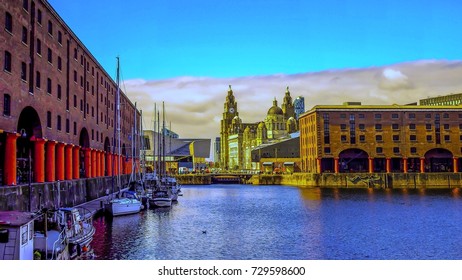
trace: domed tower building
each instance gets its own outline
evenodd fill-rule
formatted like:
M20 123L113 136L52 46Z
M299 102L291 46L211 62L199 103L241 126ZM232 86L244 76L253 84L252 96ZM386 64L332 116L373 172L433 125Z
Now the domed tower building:
M267 129L267 135L268 139L277 139L282 137L286 135L285 129L286 127L285 121L284 114L283 110L279 107L278 108L276 97L273 102L273 106L268 110L267 115L264 122Z
M237 109L237 103L233 94L233 90L229 84L228 94L227 92L226 100L224 104L224 108L223 117L221 121L221 128L220 133L221 139L220 154L220 164L221 168L228 169L229 167L229 145L228 140L230 133L235 134L232 132L233 126L233 119L239 115Z

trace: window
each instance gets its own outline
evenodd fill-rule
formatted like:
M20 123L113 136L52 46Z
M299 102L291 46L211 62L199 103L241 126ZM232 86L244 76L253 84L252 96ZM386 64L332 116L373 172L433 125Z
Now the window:
M340 118L344 118L342 119L346 118L346 114L342 114L344 113L340 114Z
M416 135L410 135L410 141L416 141L417 139L416 140Z
M40 73L38 70L36 73L36 87L39 88L41 87L41 80Z
M450 142L450 135L444 135L444 139L446 142Z
M42 12L39 8L37 11L37 21L41 26L42 22Z
M345 136L347 135L341 135L341 140L342 142L346 142L347 137Z
M40 39L37 39L37 47L36 45L37 49L37 54L41 55L41 43Z
M84 108L83 101L81 98L80 103L80 111L82 111L83 113Z
M393 153L395 154L399 154L400 152L400 148L398 147L393 147Z
M409 119L415 119L416 115L415 117L415 113L410 113L409 115Z
M53 25L51 21L49 19L48 24L48 35L49 33L52 37L53 35Z
M393 141L398 142L399 140L399 135L393 135L392 137Z
M62 35L61 31L58 31L58 42L61 46L62 44Z
M77 60L77 48L74 48L74 59Z
M375 124L375 129L377 130L381 130L382 128L382 124Z
M47 92L48 94L52 94L52 82L50 78L47 78Z
M58 84L57 87L57 96L58 100L61 100L62 96L62 89L60 84Z
M74 82L77 83L77 71L74 70L74 76L73 74L74 78Z
M94 108L92 105L91 110L92 114L91 112L92 116L93 118L94 116Z
M51 111L47 111L47 128L52 128L52 115Z
M57 117L57 130L60 131L61 131L62 127L61 122L61 117L59 114Z
M427 119L431 118L431 114L427 113L426 115L425 113L425 118L429 118Z
M12 63L11 59L12 61L11 53L7 51L5 51L4 58L4 70L8 72L11 72L11 67L12 69L11 63Z
M381 147L376 147L376 153L378 154L382 154L383 152L383 148Z
M416 128L415 124L409 124L409 129L411 130L415 130Z
M77 108L77 97L78 96L74 95L74 108Z
M92 136L93 137L91 137L94 142L94 129L92 129L92 134L91 132Z
M358 118L363 119L365 118L365 115L363 114L358 114Z
M27 44L28 40L28 33L27 28L23 26L22 29L22 42L25 44Z
M324 150L325 155L326 154L330 154L331 152L331 151L330 147L325 147Z
M66 119L66 133L70 133L70 120L68 119Z
M432 142L432 135L428 135L426 136L427 142Z
M399 130L399 124L392 124L392 129L395 130Z
M21 62L21 78L23 81L27 81L27 66L25 62Z
M28 5L29 7L28 2L30 0L23 0L23 9L27 11L28 11Z
M13 31L13 24L12 15L10 13L6 12L5 15L5 28L8 32L12 33Z
M410 150L411 155L412 154L416 154L417 152L417 148L415 147L411 147Z
M365 124L359 124L359 129L361 130L365 130Z
M431 130L432 129L432 125L430 124L426 124L426 130Z
M346 124L341 124L340 126L341 130L346 130Z
M392 119L398 119L399 115L395 113L394 112L391 116Z
M58 70L61 71L62 71L62 60L60 56L58 56Z
M4 94L4 102L3 115L6 116L10 116L11 114L11 96L8 94Z
M449 124L444 124L443 126L445 130L449 130L450 127Z
M382 117L382 115L380 114L376 114L374 115L375 119L381 119Z
M383 138L382 140L382 135L376 135L376 141L378 142L382 142Z
M77 124L75 121L73 124L73 134L76 135L77 135Z
M48 62L51 63L52 63L52 51L49 47L48 49L47 55L48 59Z
M447 118L445 119L449 118L449 114L448 113L444 113L443 116L443 118Z
M460 114L458 115L461 120L462 118L462 114Z
M365 135L360 135L359 138L360 142L365 142Z

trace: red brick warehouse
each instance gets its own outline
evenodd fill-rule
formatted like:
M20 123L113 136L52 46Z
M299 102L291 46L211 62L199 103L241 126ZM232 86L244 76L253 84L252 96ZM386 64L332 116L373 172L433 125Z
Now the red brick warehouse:
M0 122L0 184L5 185L15 185L28 182L29 158L31 158L32 182L53 182L59 180L64 180L110 176L113 170L117 173L126 174L131 171L131 157L138 158L138 152L131 152L131 131L139 131L138 127L134 128L136 114L136 123L140 124L140 113L124 93L120 92L120 125L121 153L113 149L116 122L117 100L117 85L106 72L85 46L50 5L46 1L16 0L0 1L0 20L4 26L0 32L0 58L3 69L0 73Z

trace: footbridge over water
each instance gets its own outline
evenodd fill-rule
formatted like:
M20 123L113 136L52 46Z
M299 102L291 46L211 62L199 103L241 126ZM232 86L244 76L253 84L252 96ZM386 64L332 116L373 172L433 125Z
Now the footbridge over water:
M226 173L204 173L188 174L184 174L176 175L177 181L181 184L247 184L248 180L255 174L247 173L243 173L235 172L237 173L228 172Z

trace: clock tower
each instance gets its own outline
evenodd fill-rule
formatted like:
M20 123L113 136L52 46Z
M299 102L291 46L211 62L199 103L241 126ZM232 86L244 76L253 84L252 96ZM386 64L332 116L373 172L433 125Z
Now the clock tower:
M229 86L228 92L224 106L223 118L221 121L221 128L220 132L221 142L221 146L220 165L222 169L228 169L229 152L228 147L229 146L228 139L232 125L232 121L235 117L239 115L237 109L237 103L233 94L233 91L230 84Z

